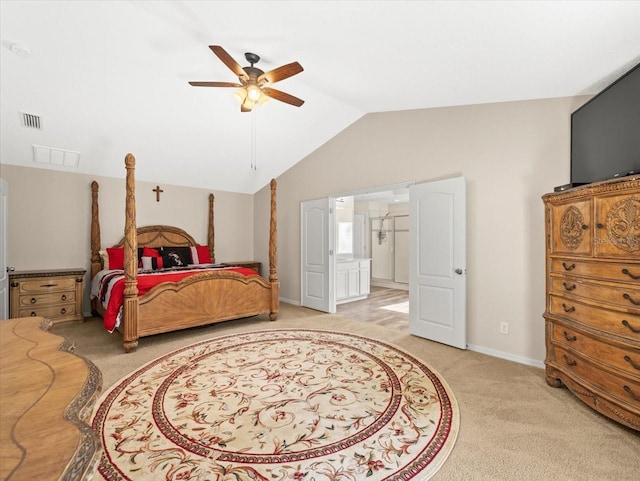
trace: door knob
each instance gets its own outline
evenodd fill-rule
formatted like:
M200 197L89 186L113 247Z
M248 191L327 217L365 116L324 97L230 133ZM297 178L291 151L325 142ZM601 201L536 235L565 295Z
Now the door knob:
M459 275L462 275L463 274L463 270L460 268L456 268L454 272Z

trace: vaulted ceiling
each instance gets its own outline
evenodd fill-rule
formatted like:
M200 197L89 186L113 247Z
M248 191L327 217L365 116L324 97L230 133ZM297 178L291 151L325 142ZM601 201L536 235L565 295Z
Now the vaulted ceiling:
M255 192L367 113L597 93L640 60L640 1L588 1L257 1L1 1L0 6L1 61L0 70L0 162L114 177L124 177L123 157L130 151L137 157L137 180L247 193ZM257 66L266 71L297 60L305 71L277 84L276 88L306 100L300 108L273 100L251 113L241 113L231 88L192 88L187 81L238 81L232 72L209 50L208 45L221 45L244 67L244 52L254 52L262 58ZM41 129L22 126L23 112L40 117Z

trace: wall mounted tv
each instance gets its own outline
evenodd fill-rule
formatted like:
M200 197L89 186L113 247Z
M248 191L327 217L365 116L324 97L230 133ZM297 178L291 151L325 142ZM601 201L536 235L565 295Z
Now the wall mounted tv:
M627 175L640 173L640 63L624 75L571 114L571 184L575 186Z

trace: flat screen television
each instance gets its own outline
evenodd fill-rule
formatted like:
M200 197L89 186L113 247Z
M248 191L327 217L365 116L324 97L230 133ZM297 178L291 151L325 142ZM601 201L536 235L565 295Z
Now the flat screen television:
M571 114L571 184L575 186L627 175L640 173L640 63Z

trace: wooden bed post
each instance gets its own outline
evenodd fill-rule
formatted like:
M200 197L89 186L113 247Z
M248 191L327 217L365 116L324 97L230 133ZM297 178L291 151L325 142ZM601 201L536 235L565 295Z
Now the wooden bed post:
M99 214L98 195L99 187L98 182L94 181L91 183L92 199L92 208L91 231L91 280L95 276L100 269L101 265L99 252L101 247L101 239L99 219Z
M272 286L271 311L269 315L270 320L274 321L277 319L279 311L279 282L277 272L277 222L276 199L276 193L277 183L275 179L272 179L270 183L271 193L270 229L269 236L269 280Z
M215 256L214 223L214 194L210 193L209 196L209 206L208 229L208 236L207 240L208 242L208 246L212 263L215 263Z
M138 346L138 300L137 277L138 268L137 253L137 240L135 194L135 157L131 154L127 154L125 158L126 174L126 199L124 241L124 265L125 285L123 299L123 318L121 323L124 340L124 348L126 352L134 351Z

